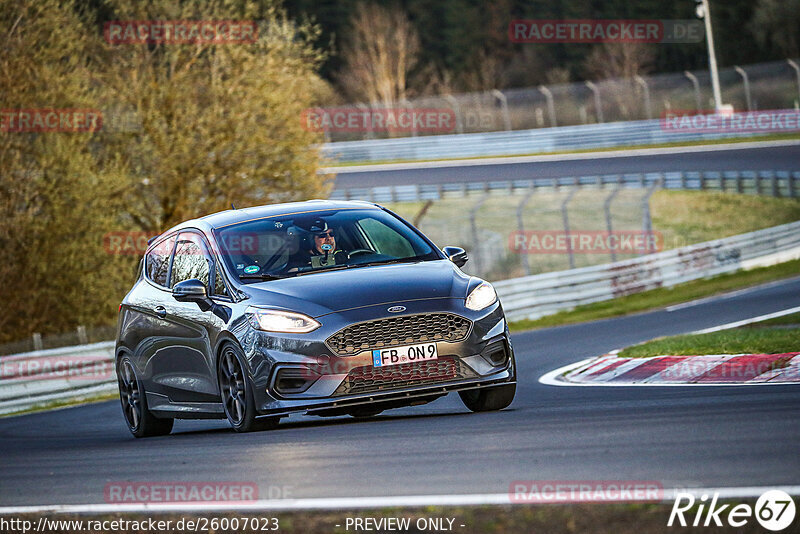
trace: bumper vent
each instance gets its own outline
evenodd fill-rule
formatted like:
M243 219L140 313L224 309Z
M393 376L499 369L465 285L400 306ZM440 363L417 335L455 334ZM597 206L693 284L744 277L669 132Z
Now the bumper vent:
M442 341L453 342L465 339L471 327L471 321L458 315L447 313L433 313L395 317L354 324L341 330L327 339L325 344L338 356L350 356L366 350L380 349L411 344Z
M441 357L436 360L403 364L383 368L368 366L353 368L334 394L336 396L378 392L417 386L441 383L471 378L478 376L459 358L451 357Z

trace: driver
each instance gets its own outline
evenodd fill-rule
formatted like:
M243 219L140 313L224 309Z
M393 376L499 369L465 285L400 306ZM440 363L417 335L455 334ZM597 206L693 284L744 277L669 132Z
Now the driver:
M347 259L347 254L341 250L337 250L336 241L333 230L325 221L318 220L311 226L310 230L313 236L313 249L309 251L310 263L313 268L332 266L346 263Z

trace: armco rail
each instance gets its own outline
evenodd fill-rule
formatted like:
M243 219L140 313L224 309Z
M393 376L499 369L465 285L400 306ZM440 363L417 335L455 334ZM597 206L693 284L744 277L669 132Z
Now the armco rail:
M764 266L800 258L800 221L758 231L614 263L494 282L509 320L540 317L583 304L612 299L621 296L742 269ZM115 391L115 379L113 357L114 341L87 345L45 350L0 357L0 414L12 413L57 401L73 400Z
M0 357L0 415L16 412L52 403L82 399L113 392L117 389L114 366L114 341L84 345L35 351L21 354Z
M680 283L743 269L765 266L800 258L800 221L779 226L614 263L528 276L494 283L509 320L534 319L585 304L607 300L660 287L669 287Z
M761 170L757 171L678 171L549 178L520 178L515 180L480 182L461 182L430 184L415 184L360 188L337 189L331 192L330 198L334 200L365 200L384 203L435 200L485 193L510 194L523 190L573 187L592 189L604 189L617 187L632 188L646 188L656 186L676 190L710 190L728 192L761 194L779 197L800 197L800 171Z
M774 132L757 132L727 131L707 132L666 130L659 119L544 128L526 130L424 136L325 143L322 147L322 152L326 157L342 162L418 161L455 158L515 155L626 146L647 145L692 141L753 137Z

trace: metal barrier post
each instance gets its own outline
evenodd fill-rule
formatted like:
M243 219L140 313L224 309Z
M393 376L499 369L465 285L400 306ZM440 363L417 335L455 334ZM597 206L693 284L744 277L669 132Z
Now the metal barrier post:
M684 74L690 81L693 84L696 104L696 111L699 112L702 110L702 106L700 90L698 79L695 75L688 71L684 71Z
M450 103L453 108L454 113L456 118L456 128L459 134L464 134L464 129L463 122L461 114L460 107L456 99L451 95L448 94L443 96L444 99Z
M613 231L611 211L610 210L612 201L621 190L621 177L619 177L618 186L605 198L603 206L606 224L606 227L609 237L611 236ZM610 253L612 262L616 262L616 253L612 247Z
M749 78L745 70L738 66L734 66L734 70L742 77L743 81L744 88L746 101L747 110L752 112L753 108L752 105Z
M476 220L477 212L488 199L490 194L487 191L482 198L471 208L469 215L471 230L473 238L473 245L476 251L474 257L476 273L479 275L483 275L483 262L481 258L481 254L479 252L479 238Z
M649 87L645 79L639 75L636 75L634 78L637 83L643 88L644 100L646 116L647 120L652 119L652 115L651 102L650 96Z
M592 92L594 96L594 100L597 119L599 123L604 123L599 90L594 83L590 81L586 81L585 84Z
M414 108L412 103L408 100L404 98L404 99L400 100L400 103L404 106L405 106L407 110L412 111L412 119L411 136L413 137L417 137L418 133L416 129L417 128L413 126L413 110Z
M525 206L536 190L532 183L531 187L519 204L518 204L516 212L517 216L518 230L522 236L524 234L524 224L523 219ZM528 254L524 251L522 254L522 263L525 274L530 276L531 272L529 261Z
M578 191L577 187L571 189L567 196L561 204L562 219L565 235L570 269L575 269L574 254L570 240L570 228L567 207L573 196Z
M551 91L544 85L540 85L538 88L540 92L542 92L546 98L549 116L551 127L557 127L556 115L554 103L554 99Z
M650 208L650 199L658 187L660 186L662 180L660 177L647 191L642 200L643 231L647 244L647 249L641 254L643 255L656 252L650 248L651 238L653 234L652 223Z
M365 139L372 139L374 136L372 128L373 124L371 114L371 108L363 104L356 104L356 107L364 112L367 116L369 120L369 125L366 129L365 135Z
M800 66L796 62L791 59L788 59L787 62L791 68L795 70L797 82L798 90L798 98L797 105L800 106Z
M503 93L497 89L493 89L491 93L495 98L501 102L501 107L503 115L505 130L507 131L511 131L511 124L510 117L507 104L507 99Z

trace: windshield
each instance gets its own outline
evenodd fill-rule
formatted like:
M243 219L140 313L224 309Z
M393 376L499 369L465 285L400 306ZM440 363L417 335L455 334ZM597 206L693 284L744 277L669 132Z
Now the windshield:
M328 270L403 262L432 260L441 258L424 239L400 220L385 211L374 209L350 209L286 215L246 222L221 229L216 231L221 253L230 270L243 281L267 280L308 274Z

